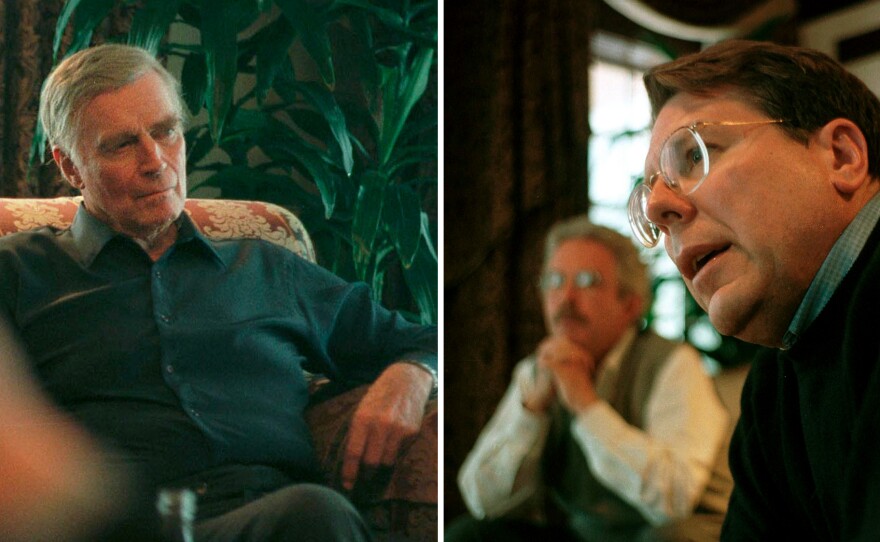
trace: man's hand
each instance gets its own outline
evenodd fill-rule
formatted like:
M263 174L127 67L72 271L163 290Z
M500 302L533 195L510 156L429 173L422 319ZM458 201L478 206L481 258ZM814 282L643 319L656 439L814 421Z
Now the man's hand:
M370 387L355 411L348 434L342 469L342 481L344 489L351 490L354 486L361 465L376 467L380 465L390 466L394 463L403 443L418 433L423 419L425 404L433 386L433 377L428 371L409 363L395 363L388 367Z
M523 374L518 383L523 407L532 412L537 413L541 413L546 412L556 396L552 375L536 361L532 367L532 371Z
M596 361L591 354L572 341L562 336L550 336L541 343L538 349L537 369L547 371L552 379L553 387L562 404L575 414L584 410L599 400L595 390Z

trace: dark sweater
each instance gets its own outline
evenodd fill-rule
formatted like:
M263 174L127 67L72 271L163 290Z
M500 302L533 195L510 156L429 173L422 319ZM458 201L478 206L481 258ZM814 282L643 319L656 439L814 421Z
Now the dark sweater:
M790 351L764 350L755 362L743 391L741 416L730 449L730 463L735 485L721 540L880 540L880 228L876 227L861 254L823 311Z

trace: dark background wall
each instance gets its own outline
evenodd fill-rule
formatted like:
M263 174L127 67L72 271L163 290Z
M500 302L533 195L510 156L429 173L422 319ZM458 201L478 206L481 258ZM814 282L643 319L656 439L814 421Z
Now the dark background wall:
M71 188L61 177L54 165L48 163L27 175L30 149L36 123L41 85L53 66L52 52L55 28L64 0L1 0L0 5L0 151L2 155L0 162L0 197L23 196L50 197L71 194ZM93 37L94 43L101 43L108 38L125 34L130 23L132 7L119 4L99 26ZM62 39L62 50L71 42L71 36L69 31Z
M513 362L527 354L544 332L535 285L543 234L556 219L587 210L586 160L589 42L596 2L579 0L478 0L461 9L445 6L444 167L445 244L444 279L445 302L444 347L445 431L444 435L445 503L447 518L457 516L463 509L454 481L459 465L505 389Z

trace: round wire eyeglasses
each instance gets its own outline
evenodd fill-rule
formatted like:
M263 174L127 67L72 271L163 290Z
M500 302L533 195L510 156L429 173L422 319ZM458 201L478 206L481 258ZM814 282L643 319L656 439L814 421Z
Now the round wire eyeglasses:
M670 134L660 147L659 160L659 169L633 189L628 202L628 218L634 234L643 245L650 248L656 246L660 239L662 232L658 225L648 218L648 206L653 187L658 179L662 179L665 185L678 195L686 196L697 190L708 176L712 157L717 157L722 147L710 141L708 145L700 132L708 127L738 127L777 124L784 122L781 118L757 121L735 121L697 122L678 128Z

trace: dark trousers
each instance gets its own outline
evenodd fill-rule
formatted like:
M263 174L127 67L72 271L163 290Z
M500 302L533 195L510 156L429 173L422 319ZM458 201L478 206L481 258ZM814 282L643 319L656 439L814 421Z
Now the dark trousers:
M312 483L298 483L276 469L259 466L227 466L178 481L173 487L189 487L198 494L198 509L195 527L195 539L199 542L352 541L371 541L368 527L350 501L341 494L328 487Z
M444 528L444 542L525 542L542 541L565 542L580 542L570 530L560 526L539 525L528 521L509 518L503 518L479 520L469 516L464 516L456 519Z
M718 542L723 517L716 514L710 515L696 514L688 518L670 523L661 527L646 526L623 529L602 529L588 534L583 528L577 534L565 526L536 524L528 521L510 518L500 518L480 520L466 516L457 519L445 528L445 542L524 542L540 540L549 540L566 542Z

